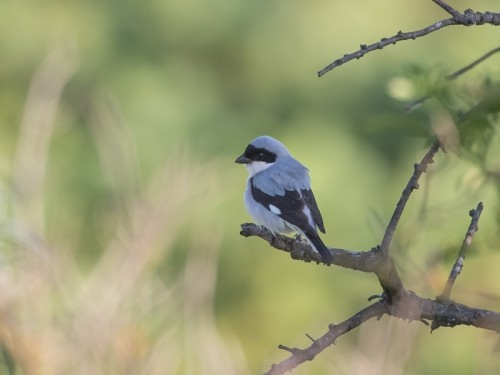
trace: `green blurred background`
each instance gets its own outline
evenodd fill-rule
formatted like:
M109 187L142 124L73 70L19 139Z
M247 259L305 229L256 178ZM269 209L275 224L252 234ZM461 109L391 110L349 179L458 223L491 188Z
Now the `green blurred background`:
M240 237L239 224L249 220L241 201L247 172L233 162L250 140L265 133L280 139L311 171L313 186L327 226L326 244L353 250L366 250L377 244L413 167L432 138L431 124L449 124L448 110L466 110L476 103L486 83L496 81L500 70L497 55L457 80L448 93L448 100L431 100L409 114L402 107L443 81L441 76L460 68L498 45L498 31L492 27L450 27L421 39L400 43L351 62L318 79L316 71L346 53L394 33L422 28L449 15L430 1L253 1L20 1L0 1L0 255L0 338L5 352L0 373L37 374L257 374L288 356L277 345L304 347L310 344L304 333L316 337L368 304L366 298L381 291L374 275L292 261L287 254L271 249L262 239ZM394 242L393 253L407 287L430 299L440 293L469 223L468 210L483 200L485 208L474 244L452 296L464 304L500 310L498 207L498 180L490 176L500 167L494 131L490 150L479 162L465 152L440 153L408 205ZM293 374L489 374L500 372L499 340L494 333L466 327L442 328L430 335L427 326L383 318L346 335L312 362L300 366ZM498 11L492 1L453 1L455 8Z

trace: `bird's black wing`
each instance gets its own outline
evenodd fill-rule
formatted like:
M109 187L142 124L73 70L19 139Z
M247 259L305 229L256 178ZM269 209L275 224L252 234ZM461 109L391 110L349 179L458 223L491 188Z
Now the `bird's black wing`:
M331 265L333 258L329 250L319 237L315 227L311 226L308 217L304 211L306 204L311 212L314 221L321 231L324 232L322 217L311 190L303 189L299 190L285 190L285 194L272 196L255 187L252 180L250 180L251 194L255 201L261 204L267 209L294 226L301 230L321 256L327 265Z
M266 208L287 222L297 227L307 235L316 235L316 230L310 224L304 209L307 203L303 197L301 191L295 190L285 190L285 195L276 195L272 196L264 192L255 186L252 180L250 184L252 195L256 202L260 203Z
M310 210L314 221L319 229L322 233L325 233L325 230L322 216L320 211L318 207L312 190L302 189L301 191L303 199Z

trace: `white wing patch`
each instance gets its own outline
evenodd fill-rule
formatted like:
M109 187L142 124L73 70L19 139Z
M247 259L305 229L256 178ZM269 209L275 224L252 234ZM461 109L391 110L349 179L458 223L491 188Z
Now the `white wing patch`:
M302 211L306 216L308 220L309 224L312 228L316 228L316 225L313 218L311 214L311 211L307 205L305 205Z
M277 207L271 204L268 206L270 211L275 214L278 215L282 214L281 213L281 210Z

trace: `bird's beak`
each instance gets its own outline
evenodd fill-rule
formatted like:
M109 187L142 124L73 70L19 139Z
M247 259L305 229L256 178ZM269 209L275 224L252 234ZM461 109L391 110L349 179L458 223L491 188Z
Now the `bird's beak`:
M247 164L251 162L251 160L246 157L245 156L243 153L242 155L238 157L235 161L235 163L242 164Z

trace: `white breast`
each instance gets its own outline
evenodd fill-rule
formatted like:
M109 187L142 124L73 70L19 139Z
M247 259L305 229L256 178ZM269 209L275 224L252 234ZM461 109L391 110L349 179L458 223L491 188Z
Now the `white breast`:
M245 165L250 177L254 176L256 174L272 166L275 163L268 163L260 161L253 161L253 162L246 164Z

